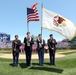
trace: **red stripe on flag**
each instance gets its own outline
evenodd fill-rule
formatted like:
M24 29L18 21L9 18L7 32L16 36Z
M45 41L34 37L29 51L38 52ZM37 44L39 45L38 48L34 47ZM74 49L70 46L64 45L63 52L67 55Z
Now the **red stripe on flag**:
M39 18L39 16L32 16L28 17L28 19L33 18Z
M37 6L38 3L36 3L31 7L32 9Z
M39 19L30 19L32 20L28 20L28 22L35 21L39 21Z
M37 13L33 14L29 14L28 17L31 16L37 16L39 14Z

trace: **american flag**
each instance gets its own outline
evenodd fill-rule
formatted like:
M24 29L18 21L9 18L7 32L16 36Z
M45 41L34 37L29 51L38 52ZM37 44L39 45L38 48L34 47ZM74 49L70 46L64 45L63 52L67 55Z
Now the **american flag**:
M39 21L38 11L36 7L38 3L36 3L32 6L30 7L32 8L27 8L27 20L28 22L33 21Z

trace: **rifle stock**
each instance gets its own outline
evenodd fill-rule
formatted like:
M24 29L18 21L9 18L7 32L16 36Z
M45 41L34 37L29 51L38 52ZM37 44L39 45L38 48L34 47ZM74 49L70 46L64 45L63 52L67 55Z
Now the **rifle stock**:
M52 40L52 46L54 50L54 45L53 41L55 40ZM54 51L53 49L53 53L54 55Z
M16 45L15 43L15 47L14 50L15 48L14 52L14 56L16 56Z

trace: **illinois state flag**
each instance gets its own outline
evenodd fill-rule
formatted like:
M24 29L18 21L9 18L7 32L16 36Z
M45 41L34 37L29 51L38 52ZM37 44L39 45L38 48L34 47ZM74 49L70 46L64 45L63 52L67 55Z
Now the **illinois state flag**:
M76 28L73 22L66 18L58 14L48 10L44 8L43 9L43 15L42 13L43 17L42 24L42 28L43 28L55 31L61 34L66 37L66 38L70 40L74 38L75 36Z

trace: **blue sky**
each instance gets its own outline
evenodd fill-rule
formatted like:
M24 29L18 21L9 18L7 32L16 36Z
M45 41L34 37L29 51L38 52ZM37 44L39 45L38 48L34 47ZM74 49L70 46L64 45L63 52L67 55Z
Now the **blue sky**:
M31 34L32 36L32 34L36 36L37 35L42 31L39 30L41 30L40 26L41 28L41 5L43 2L43 6L47 9L59 14L63 16L68 18L74 22L75 25L76 23L76 9L75 11L76 4L76 0L0 0L0 32L2 32L7 33L11 35L11 39L14 39L14 35L17 34L18 34L20 39L23 41L23 39L26 35L27 29L27 17L26 13L27 15L26 7L31 7L34 3L38 2L39 3L37 7L38 11L39 9L39 13L40 21L38 22L31 22L29 23L29 27ZM58 41L63 39L66 37L64 37L58 33L56 32L43 29L43 37L44 39L48 39L49 38L49 34L53 33L51 34L53 34L55 39Z

